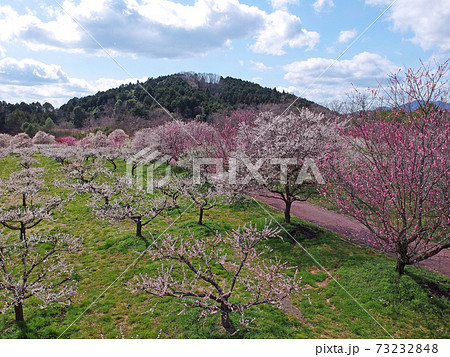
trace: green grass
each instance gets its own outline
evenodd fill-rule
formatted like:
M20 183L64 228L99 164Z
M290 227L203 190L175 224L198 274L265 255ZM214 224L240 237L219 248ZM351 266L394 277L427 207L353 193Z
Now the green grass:
M205 226L197 226L198 211L193 207L180 216L186 207L182 206L163 217L159 217L146 228L144 239L134 237L135 226L129 222L110 222L98 220L86 205L88 195L80 195L63 209L54 215L54 221L41 223L33 232L61 231L84 237L84 250L81 254L69 257L75 266L80 293L70 306L56 306L43 310L31 299L25 302L25 325L14 324L14 313L10 310L0 316L0 337L5 338L56 338L67 328L63 338L115 338L120 335L120 327L127 338L227 338L231 337L219 326L219 316L211 316L199 322L199 311L194 309L178 316L181 307L173 299L152 297L144 294L131 294L125 284L140 272L154 274L161 263L152 262L147 255L139 258L152 239L165 232L186 237L192 232L197 239L224 232L250 222L263 227L267 214L256 202L241 202L231 206L219 206L205 213ZM397 338L450 338L450 279L419 268L407 266L407 274L399 279L394 273L395 261L375 251L348 241L335 234L294 218L291 224L283 226L301 245L294 242L283 232L284 239L271 239L267 244L273 251L264 255L269 258L276 256L297 267L310 297L292 296L293 305L303 314L301 318L272 306L262 306L248 311L247 318L256 318L252 329L239 332L231 338L388 338L387 332ZM9 157L0 160L0 179L6 177L17 168L17 158ZM61 176L56 162L40 157L41 164L48 168L47 181ZM283 215L278 211L262 204L278 222L282 222ZM336 282L319 268L316 261L332 274ZM125 172L124 164L119 164L119 172ZM17 234L4 229L4 234ZM236 323L240 316L232 316Z

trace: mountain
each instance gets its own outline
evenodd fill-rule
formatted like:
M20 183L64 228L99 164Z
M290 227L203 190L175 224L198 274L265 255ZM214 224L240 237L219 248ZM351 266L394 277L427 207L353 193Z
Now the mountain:
M288 93L280 92L275 89L265 88L255 83L230 77L224 77L212 74L201 74L190 72L152 78L144 82L127 84L81 98L72 98L58 109L53 108L50 103L12 104L0 101L0 132L16 133L20 131L34 132L53 123L65 127L76 127L74 128L116 126L120 123L126 122L133 128L130 123L149 126L167 118L166 110L178 118L187 120L196 118L206 120L214 113L236 109L254 108L258 106L270 104L275 105L291 104L295 100L298 107L314 105L313 102L300 98Z
M401 108L402 109L406 111L410 111L412 112L423 106L424 102L422 101L413 101L413 102L406 104L402 105ZM450 110L450 104L442 101L431 101L430 104L432 104L434 107L442 109L447 111Z

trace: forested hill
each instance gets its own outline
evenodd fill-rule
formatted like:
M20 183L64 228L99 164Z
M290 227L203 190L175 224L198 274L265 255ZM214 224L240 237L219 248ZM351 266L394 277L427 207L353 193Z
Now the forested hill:
M113 114L117 116L128 114L142 118L151 117L151 112L161 110L161 106L165 108L172 113L177 114L186 119L192 119L198 116L207 117L211 114L222 109L230 109L266 103L278 104L292 102L296 97L291 94L281 93L275 89L264 88L257 84L239 79L229 77L225 78L208 74L185 73L149 79L145 82L138 84L128 84L83 98L74 98L60 108L60 115L67 118L73 113L76 107L81 107L86 114L98 117L104 114ZM303 99L300 104L307 106L312 103Z
M128 84L89 96L81 98L73 98L58 109L53 108L50 103L10 104L0 101L0 132L16 133L22 131L31 132L52 124L49 119L56 124L65 123L73 124L74 128L82 128L86 126L97 126L101 127L111 122L131 121L157 121L161 116L166 115L161 108L162 106L175 115L185 119L201 118L206 119L213 113L223 110L229 110L264 104L280 104L291 103L296 99L294 95L263 87L257 84L239 79L208 74L198 74L189 72L149 79L142 83ZM295 105L302 106L309 106L313 103L305 99L300 98Z

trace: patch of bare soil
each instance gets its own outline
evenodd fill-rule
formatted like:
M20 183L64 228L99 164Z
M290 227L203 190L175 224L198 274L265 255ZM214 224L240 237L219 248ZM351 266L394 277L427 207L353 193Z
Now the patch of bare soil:
M308 271L312 274L319 274L317 273L323 272L323 270L319 268L311 268L313 269L308 269Z
M326 287L330 281L331 279L332 278L328 277L326 279L320 282L316 282L317 286L322 287Z
M283 299L280 304L280 309L284 312L288 314L297 318L301 323L305 325L311 326L313 325L308 324L298 308L294 305L291 299L287 298Z

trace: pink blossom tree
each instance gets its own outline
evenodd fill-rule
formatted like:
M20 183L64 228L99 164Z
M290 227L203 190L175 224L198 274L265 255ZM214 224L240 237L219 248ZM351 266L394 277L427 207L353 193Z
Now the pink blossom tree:
M180 301L184 311L188 309L201 309L201 317L220 314L221 324L229 333L237 332L230 315L240 314L239 324L244 328L249 327L250 321L246 319L244 313L246 309L265 304L278 305L292 293L301 293L303 289L296 270L292 277L284 272L295 269L277 259L273 260L264 260L258 247L266 240L277 237L279 232L267 225L261 231L251 224L233 231L225 236L219 235L198 240L192 235L187 239L166 234L154 241L149 252L154 259L171 261L169 266L162 265L155 277L142 273L128 284L133 293L143 292L160 297L171 297ZM238 287L243 288L236 298ZM231 257L228 253L231 248L233 252Z
M215 129L206 123L196 121L192 121L187 123L177 122L170 122L158 127L154 129L154 134L160 138L160 142L163 144L159 149L162 153L170 155L176 160L187 150L197 146L212 146L218 139L217 133Z
M115 148L121 148L126 143L129 138L129 136L121 129L116 129L108 135L108 139L110 146L114 147Z
M215 152L217 157L224 159L224 165L227 166L227 161L231 154L237 150L237 140L239 127L244 125L249 126L253 123L258 116L258 114L251 110L236 110L227 115L218 117L213 125L218 135L217 139L214 142Z
M330 153L323 169L328 184L323 188L324 195L338 206L340 210L355 218L368 228L373 234L373 244L395 255L397 260L396 273L404 274L406 265L418 263L450 247L449 227L450 223L450 122L447 110L434 107L433 103L444 100L445 86L442 81L448 68L448 62L443 66L439 66L433 73L426 68L417 71L408 70L406 76L402 78L397 74L392 76L391 83L385 92L390 93L390 98L401 103L405 100L420 102L420 107L414 111L402 104L387 113L382 121L377 114L361 116L354 126L341 132L340 140L341 146L334 152Z

